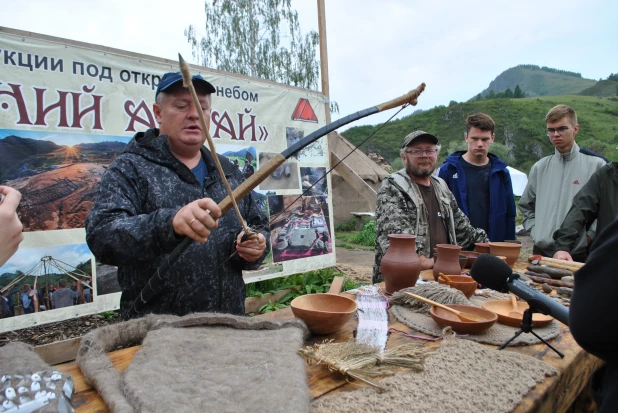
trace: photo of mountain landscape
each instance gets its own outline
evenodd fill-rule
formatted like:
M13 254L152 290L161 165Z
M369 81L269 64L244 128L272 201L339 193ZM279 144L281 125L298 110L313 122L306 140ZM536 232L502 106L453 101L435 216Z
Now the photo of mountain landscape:
M26 231L34 231L77 228L83 227L86 216L92 207L92 201L96 190L96 186L107 166L122 152L131 137L102 136L81 134L66 134L2 129L0 133L0 184L10 186L20 191L22 198L18 213Z

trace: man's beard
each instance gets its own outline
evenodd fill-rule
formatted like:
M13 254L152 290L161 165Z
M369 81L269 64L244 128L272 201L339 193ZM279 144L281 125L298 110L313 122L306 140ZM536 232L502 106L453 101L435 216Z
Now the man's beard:
M407 173L411 176L422 178L429 176L431 176L435 170L435 165L428 167L415 167L411 165L407 165L406 168Z

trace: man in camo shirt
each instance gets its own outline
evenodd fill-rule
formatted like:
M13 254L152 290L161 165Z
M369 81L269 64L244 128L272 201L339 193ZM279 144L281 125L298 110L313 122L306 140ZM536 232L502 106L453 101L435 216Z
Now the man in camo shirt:
M460 245L465 248L472 248L475 242L488 242L487 234L481 229L474 228L466 216L459 208L455 198L442 178L431 176L435 170L440 147L435 136L423 131L415 131L405 137L400 153L405 168L392 174L384 180L377 196L376 217L376 247L373 279L374 283L384 281L380 268L381 261L389 246L388 234L416 234L416 251L419 256L423 269L432 269L435 261L432 257L434 245L443 243Z

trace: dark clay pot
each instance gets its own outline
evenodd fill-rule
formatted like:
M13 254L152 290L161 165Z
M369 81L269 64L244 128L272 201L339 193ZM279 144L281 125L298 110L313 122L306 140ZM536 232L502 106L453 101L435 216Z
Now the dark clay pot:
M381 262L381 269L384 279L386 292L391 294L404 288L415 286L421 271L421 265L420 260L416 252L415 241L417 236L406 234L389 234L390 245Z
M433 268L433 275L435 280L438 281L440 271L441 272L446 275L457 275L461 274L462 269L459 262L459 254L461 250L460 246L448 244L437 244L436 249L438 256Z

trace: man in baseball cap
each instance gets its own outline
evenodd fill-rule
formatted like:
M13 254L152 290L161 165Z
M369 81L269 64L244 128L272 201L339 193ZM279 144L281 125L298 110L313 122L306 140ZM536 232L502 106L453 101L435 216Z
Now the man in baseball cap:
M384 281L380 266L382 259L389 247L389 234L416 234L416 249L423 269L433 268L434 262L433 255L434 247L438 244L455 244L466 248L473 247L475 242L487 242L486 231L472 227L467 217L459 208L455 198L444 181L440 178L433 176L440 150L437 137L430 133L420 130L411 133L404 138L400 154L404 167L384 180L377 196L376 213L376 250L373 277L373 283Z
M208 123L210 119L212 94L217 90L199 74L191 77L200 103L196 105L188 89L183 86L180 71L163 74L155 93L154 116L159 126L137 134L103 174L93 208L86 220L87 243L99 262L118 266L118 280L122 290L120 306L124 319L141 291L163 261L187 237L196 241L170 269L168 288L148 304L142 313L167 313L181 316L193 312L217 312L244 315L245 287L241 271L257 269L268 252L268 220L251 194L240 200L237 205L248 225L254 228L267 228L258 234L258 240L241 241L243 225L233 213L222 216L218 205L228 194L214 163L214 155L218 157L232 190L245 181L242 172L225 157L212 153L203 146L206 137L199 120L200 110Z
M168 72L163 75L158 84L155 95L155 99L158 97L159 93L165 91L169 89L173 86L177 86L182 85L183 78L181 72ZM198 94L211 94L217 92L213 85L204 79L200 74L192 75L192 82Z

